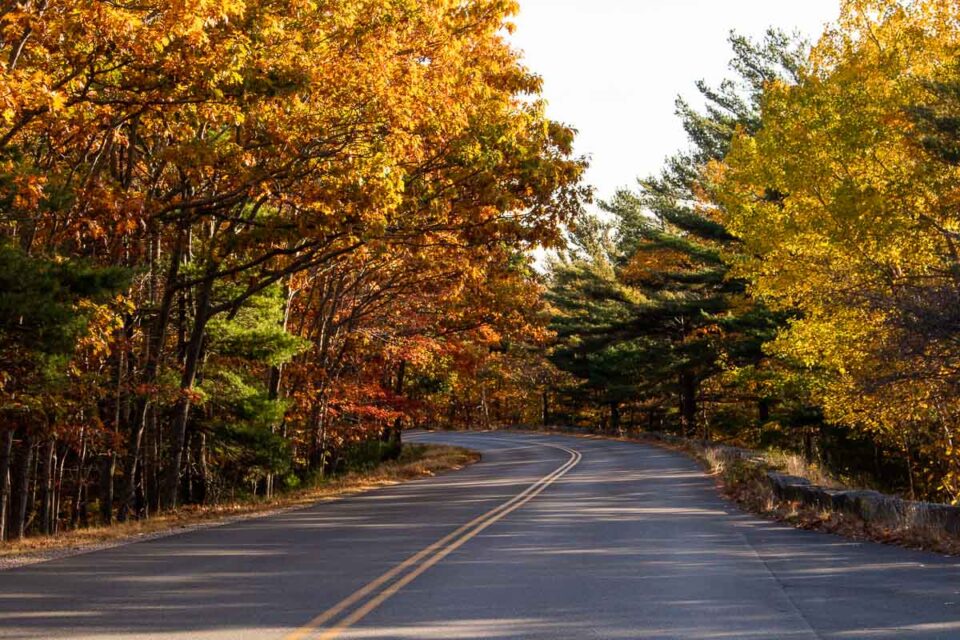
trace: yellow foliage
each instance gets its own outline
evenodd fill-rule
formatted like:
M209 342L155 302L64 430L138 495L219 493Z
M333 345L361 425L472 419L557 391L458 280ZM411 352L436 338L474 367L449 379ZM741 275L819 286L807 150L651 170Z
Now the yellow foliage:
M726 161L710 168L714 199L723 206L726 224L746 245L736 257L735 273L749 279L754 293L776 308L795 311L798 317L769 348L771 352L800 363L820 378L821 398L828 418L879 433L892 442L907 442L911 433L934 432L945 453L960 427L960 408L955 367L960 366L960 348L923 327L925 308L954 304L960 291L952 275L959 266L953 244L960 222L957 207L960 184L959 168L936 157L921 144L912 110L931 100L930 83L950 73L960 48L960 2L938 0L903 3L892 0L855 0L847 2L838 25L828 30L813 50L799 84L772 83L765 93L762 130L754 136L739 134Z

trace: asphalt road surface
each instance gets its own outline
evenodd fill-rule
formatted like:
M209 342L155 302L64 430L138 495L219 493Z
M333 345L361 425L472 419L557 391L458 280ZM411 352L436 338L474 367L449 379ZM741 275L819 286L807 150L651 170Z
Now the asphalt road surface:
M960 638L960 563L940 556L791 529L744 515L718 497L712 483L685 457L654 448L608 440L503 433L415 434L409 439L466 446L483 452L483 462L462 471L280 515L149 541L0 573L0 638L271 638L521 639L618 638Z

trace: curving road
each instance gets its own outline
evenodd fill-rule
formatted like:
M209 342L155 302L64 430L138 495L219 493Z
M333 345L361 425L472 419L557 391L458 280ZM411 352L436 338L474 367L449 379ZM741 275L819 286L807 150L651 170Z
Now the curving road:
M411 434L410 439L461 445L483 452L484 461L463 471L292 512L0 572L0 638L220 638L224 639L389 638L407 639L724 638L960 638L960 562L938 556L787 528L742 514L720 499L708 478L683 456L646 446L602 440L512 433Z

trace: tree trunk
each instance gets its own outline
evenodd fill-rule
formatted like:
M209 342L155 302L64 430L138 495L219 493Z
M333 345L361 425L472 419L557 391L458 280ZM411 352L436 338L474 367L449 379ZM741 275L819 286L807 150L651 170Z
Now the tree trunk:
M805 459L808 463L812 463L814 459L813 434L810 427L803 427L803 454Z
M34 439L33 435L26 435L20 446L19 464L14 475L12 486L13 507L10 520L9 535L10 539L18 540L24 538L29 503L30 473L33 462Z
M873 444L873 454L874 476L875 480L879 482L882 477L881 451L879 446L875 441Z
M42 446L39 473L36 481L40 487L40 495L39 528L41 533L48 535L52 533L53 527L53 483L55 471L54 460L54 441L51 436Z
M398 416L394 421L393 425L386 430L386 434L387 452L384 459L391 460L395 460L399 458L402 448L402 436L403 422L402 417ZM403 393L405 375L407 363L406 360L401 360L399 364L396 378L394 386L394 392L396 396L400 397Z
M760 427L767 423L770 419L770 403L768 399L764 398L758 402L758 419L760 423Z
M129 425L128 455L121 486L120 497L121 502L118 510L117 519L121 522L125 521L131 511L137 512L134 506L136 492L138 464L143 430L141 421L137 420L135 425ZM123 433L123 396L124 380L126 373L126 351L120 350L117 355L115 386L114 428L117 433ZM131 323L127 319L124 324L123 335L127 336L126 327Z
M697 378L693 374L687 373L681 374L680 385L680 393L681 425L683 437L687 437L691 434L696 434L696 429L698 402L698 390L699 384Z
M80 439L80 449L78 455L75 490L70 521L71 527L75 529L80 526L81 516L85 511L84 501L85 497L84 487L85 483L84 470L86 463L86 429L81 426Z
M77 508L78 514L78 526L82 528L87 528L89 525L89 512L88 508L89 496L89 486L86 484L82 484L78 490L79 504Z
M213 279L208 277L201 286L197 302L196 315L187 348L180 386L180 396L174 408L171 430L173 440L171 444L171 458L164 483L162 503L165 508L175 508L177 504L181 466L185 447L191 402L191 393L196 382L201 356L206 325L209 318Z
M282 365L270 367L268 383L268 398L273 401L279 400L283 371ZM266 475L265 482L265 494L268 499L272 498L274 494L274 474L271 472ZM276 433L283 430L282 424L275 424L271 426L271 432Z
M136 473L134 477L135 482L134 501L134 513L137 520L142 519L146 517L147 509L146 478L144 474L144 466L141 461L137 466Z
M184 235L181 231L170 258L171 261L157 315L146 341L145 361L141 383L148 389L156 382L168 325L176 293L180 265L183 255ZM136 500L136 481L142 456L141 449L145 431L150 427L156 427L155 407L146 392L136 403L134 415L137 417L130 430L127 451L127 459L124 469L123 498L124 502L121 508L121 517L124 518L132 510ZM141 477L146 484L147 474L141 471ZM119 394L117 400L119 405Z
M40 457L39 444L34 442L33 460L30 478L30 496L28 502L28 508L26 520L24 527L26 531L30 530L32 523L36 520L37 511L36 507L39 482L38 481L38 474Z
M207 504L209 498L208 494L209 490L209 469L207 463L206 434L200 432L198 442L197 460L198 478L198 487L196 491L196 498L200 504Z
M549 394L546 389L542 392L541 401L541 410L542 424L544 427L548 427L550 423L549 400Z
M64 447L63 454L58 456L55 451L54 462L54 467L56 470L56 477L53 488L52 525L52 534L58 534L60 530L60 515L62 507L62 495L63 481L68 453L68 449Z
M326 419L326 414L327 408L325 399L321 398L318 403L311 418L313 426L307 452L308 468L311 471L319 471L322 478L325 474Z
M147 516L150 512L157 513L160 508L160 492L162 484L162 479L160 473L160 452L162 447L160 430L157 419L157 407L156 403L151 403L148 410L144 436L145 440L144 467L144 475L148 497Z
M481 409L483 417L483 425L484 429L490 429L490 419L488 401L487 403L486 386L481 384Z
M620 408L619 403L614 401L609 403L610 407L610 434L618 434L620 429Z
M8 521L11 482L10 472L11 464L12 448L14 436L14 430L11 428L7 428L0 437L0 543L6 539L7 519Z
M904 446L907 475L908 481L909 497L912 501L916 499L916 495L914 479L914 468L912 450L909 441L904 437Z
M114 505L115 490L114 477L116 469L116 461L117 457L115 452L111 451L102 461L99 486L100 512L101 525L108 526L113 523Z
M271 367L269 372L268 387L268 399L275 401L279 399L282 376L282 365ZM274 490L274 473L268 472L265 478L265 496L269 499L273 498ZM272 424L270 428L272 433L276 433L283 428L277 424ZM281 418L281 423L283 422L283 418Z

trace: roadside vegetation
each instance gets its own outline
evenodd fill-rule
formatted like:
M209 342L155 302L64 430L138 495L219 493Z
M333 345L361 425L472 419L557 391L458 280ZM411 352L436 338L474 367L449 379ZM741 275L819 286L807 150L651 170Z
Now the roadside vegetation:
M480 460L478 453L457 447L407 444L398 459L377 463L370 461L351 470L322 480L313 486L287 490L269 497L248 495L216 504L182 506L147 519L133 520L108 526L74 529L58 535L34 536L11 542L0 548L0 569L44 559L52 555L60 555L174 533L179 531L265 515L282 510L294 509L410 480L434 476L440 473L458 470Z
M350 470L402 456L401 429L431 422L481 423L501 408L519 419L539 411L540 393L527 394L516 373L546 365L532 356L547 337L541 278L532 270L532 249L557 245L590 193L579 181L586 163L572 154L573 130L545 117L538 79L504 40L515 5L510 0L335 0L327 3L302 0L147 0L135 3L30 0L0 7L0 453L0 541L148 521L186 506L202 511L317 484Z
M873 514L869 506L851 505L843 509L815 500L779 495L770 475L783 474L790 483L802 479L810 482L812 494L820 493L818 489L847 494L872 494L860 491L861 487L848 487L797 457L774 454L743 455L743 452L693 441L686 441L672 446L696 458L715 479L724 495L748 511L800 528L832 533L855 539L868 540L956 556L960 555L960 540L954 528L957 514L950 513L950 524L937 517L942 506L923 502L901 501L897 498L879 494L867 495L862 498L892 505L888 512Z
M960 208L960 9L955 2L924 0L854 0L843 3L842 17L813 44L774 30L758 42L732 35L731 78L717 86L697 84L703 105L680 101L676 112L689 136L689 147L666 161L663 170L603 203L603 211L572 230L569 245L551 264L549 293L557 340L549 358L574 381L553 387L548 424L569 424L613 434L657 431L760 450L773 449L795 454L848 486L869 487L918 499L956 503L960 498Z

